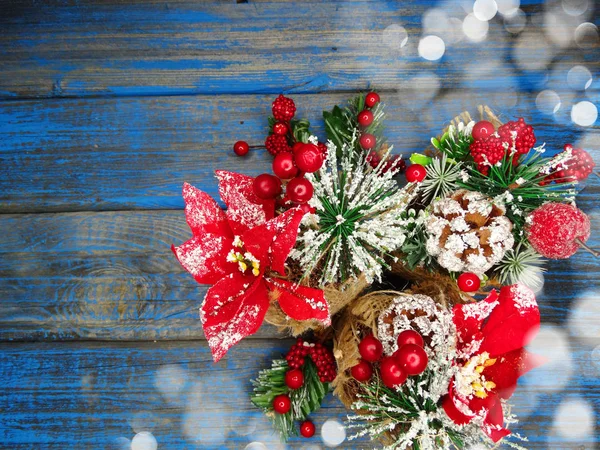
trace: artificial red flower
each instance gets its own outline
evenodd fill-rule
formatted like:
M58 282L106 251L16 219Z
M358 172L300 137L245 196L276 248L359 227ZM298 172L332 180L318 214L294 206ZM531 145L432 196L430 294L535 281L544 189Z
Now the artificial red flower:
M538 332L540 321L540 315L533 291L522 285L504 286L499 293L493 290L486 299L480 302L454 306L453 319L457 329L457 358L458 372L450 383L449 392L443 399L443 407L449 417L456 423L460 425L469 423L475 419L480 422L485 433L496 443L511 432L503 427L504 419L501 400L510 398L515 389L519 377L533 368L541 364L541 358L529 353L523 348Z
M285 260L295 244L299 225L305 213L299 208L291 209L274 218L275 207L273 200L261 200L253 192L253 178L231 172L217 171L220 195L227 207L226 212L207 194L186 183L183 187L186 218L194 236L179 247L171 248L184 268L193 275L197 283L214 285L207 292L200 311L204 332L216 363L234 345L242 339L256 332L262 323L271 301L277 300L284 313L296 320L316 319L326 325L330 324L328 305L321 290L298 285L276 276L275 272L285 276Z

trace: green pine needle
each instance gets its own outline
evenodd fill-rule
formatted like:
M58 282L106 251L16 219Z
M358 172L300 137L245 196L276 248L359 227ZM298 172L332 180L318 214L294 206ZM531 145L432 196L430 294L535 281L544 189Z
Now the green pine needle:
M541 277L545 269L543 268L544 262L544 258L532 248L523 242L519 242L514 248L507 251L501 261L496 267L499 280L502 284L507 285L518 283L522 283L531 288L539 287L542 281Z
M461 176L461 172L463 169L463 165L448 157L446 153L443 153L441 158L433 159L427 167L427 174L421 185L421 194L424 204L430 203L433 199L446 196L452 192L459 189L458 182Z

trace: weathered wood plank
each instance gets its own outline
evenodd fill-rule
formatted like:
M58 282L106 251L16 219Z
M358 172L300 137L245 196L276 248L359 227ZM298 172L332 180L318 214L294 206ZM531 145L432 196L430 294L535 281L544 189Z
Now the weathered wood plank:
M183 181L193 182L215 196L217 191L213 173L216 168L256 174L270 169L265 150L256 150L242 160L230 151L234 141L240 139L262 144L266 135L266 120L273 96L240 96L194 97L172 97L0 102L0 160L3 174L0 178L0 212L37 212L128 209L167 209L184 207L180 192ZM531 108L535 97L505 93L494 95L477 91L458 91L440 94L432 105L427 97L422 109L412 110L419 105L420 93L407 86L400 94L383 96L388 104L387 136L398 152L407 155L428 145L430 136L437 134L455 115L482 102L490 104L506 118L525 117L534 125L540 142L546 141L550 150L562 148L563 143L577 141L585 130L573 127L569 122L556 123ZM313 120L317 134L323 136L320 111L345 102L350 94L296 95L300 116ZM590 130L584 137L597 148L600 136L597 130Z
M504 91L514 85L513 75L528 82L527 74L520 74L506 59L514 43L512 36L503 29L501 20L492 20L485 47L463 38L455 43L448 41L446 55L440 63L431 63L418 56L417 48L422 29L422 15L434 5L426 1L414 0L403 2L366 1L360 2L276 2L254 3L181 1L177 2L130 2L112 1L52 2L41 5L34 1L12 0L0 5L0 96L4 98L27 97L72 97L106 95L152 95L266 93L290 92L307 93L361 88L370 83L383 88L396 89L399 83L424 71L435 70L446 88L485 85L487 91ZM600 64L591 51L555 50L554 62L583 63L594 73ZM498 62L509 71L469 69L480 73L476 80L464 76L465 62L478 59ZM402 25L408 33L408 43L400 49L400 37L384 33L389 25ZM428 32L446 36L453 33L440 22L438 29L432 24ZM545 2L536 0L525 6L528 11L540 11ZM551 45L538 38L528 45L541 48ZM457 4L456 15L461 21L466 14ZM552 33L565 33L569 30L557 29Z
M203 337L197 311L207 287L198 285L179 265L170 251L170 243L183 243L189 236L189 231L182 211L125 211L118 212L10 215L0 215L0 340L35 340L88 339L111 340L198 339ZM585 291L600 291L600 266L590 254L580 252L570 260L551 262L546 279L545 294L539 298L544 320L557 323L564 322L572 306ZM590 245L600 248L600 222L595 214ZM278 334L272 327L264 326L257 336L274 337ZM581 206L588 212L596 205L590 194Z
M187 342L16 344L0 344L0 377L3 381L0 391L0 446L11 449L122 448L117 446L141 431L150 431L158 441L158 448L240 449L252 441L264 442L270 450L280 448L270 432L270 425L248 401L249 380L273 358L284 352L289 345L285 342L259 341L245 342L235 347L222 362L213 366L205 342ZM551 441L553 445L581 445L592 449L594 435L571 440L552 431L555 410L564 398L560 393L547 392L555 388L556 380L568 378L568 367L559 363L552 372L541 370L528 375L526 389L514 398L519 408L534 410L514 430L529 437L528 449L546 448ZM573 395L583 395L597 412L600 407L600 393L595 385L595 372L578 371L570 377L569 392ZM312 417L318 428L327 419L343 420L345 412L337 400L329 396L322 409ZM588 363L588 353L581 348L571 352L573 367L581 367ZM321 444L317 436L313 441L293 439L286 448L292 449L303 448L308 444ZM346 449L373 448L367 441L345 441L341 447ZM537 408L527 402L533 394L537 400ZM551 355L553 342L546 342L544 347ZM577 417L572 417L573 425L577 425Z

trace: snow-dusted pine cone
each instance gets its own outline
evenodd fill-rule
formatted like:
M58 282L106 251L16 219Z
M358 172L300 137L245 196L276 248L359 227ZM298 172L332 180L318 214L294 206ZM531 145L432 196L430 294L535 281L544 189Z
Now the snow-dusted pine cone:
M513 247L512 224L505 214L505 209L503 205L495 204L492 199L481 193L463 190L459 190L445 198L433 202L431 206L431 215L427 223L428 237L426 247L429 254L437 258L437 262L443 267L452 272L471 272L481 275L502 259L506 251Z

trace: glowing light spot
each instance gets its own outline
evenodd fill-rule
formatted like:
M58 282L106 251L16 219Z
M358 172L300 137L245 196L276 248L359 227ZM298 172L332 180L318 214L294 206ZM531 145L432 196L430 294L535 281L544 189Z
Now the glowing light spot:
M597 371L600 372L600 346L599 344L591 353L591 359L592 363Z
M520 4L520 0L496 0L496 5L497 3L498 10L502 15L510 17L517 13L519 10Z
M555 413L554 426L557 432L562 436L573 440L585 438L591 436L594 431L594 425L595 421L593 408L587 401L579 397L572 397L562 401Z
M588 101L581 101L573 106L571 110L571 120L578 125L583 126L589 126L593 125L596 121L598 117L598 111L596 106L592 103Z
M561 105L561 100L559 95L555 91L551 90L543 90L537 95L536 100L536 105L539 111L545 114L551 115L555 113L560 109Z
M581 48L584 49L594 48L596 46L600 43L600 39L597 26L594 23L586 22L581 24L575 29L574 36L576 44Z
M473 6L473 13L476 18L482 21L487 21L491 20L495 16L498 11L498 7L495 0L476 0Z
M567 75L567 82L572 89L579 90L584 90L589 88L592 83L592 74L585 66L577 65L570 69Z
M532 31L524 31L519 37L513 49L513 56L518 66L527 71L537 71L544 70L551 61L554 55L553 47L547 41L543 33Z
M470 40L475 42L479 42L483 41L486 37L489 29L489 25L487 21L483 21L478 19L474 14L470 14L465 17L463 24L463 32Z
M562 7L565 13L571 16L579 16L584 14L589 8L589 0L562 0Z
M113 450L131 450L131 442L128 438L124 437L119 437L115 439L110 447Z
M515 13L514 13L509 16L504 16L504 27L509 33L514 34L518 34L524 30L526 25L526 17L525 13L521 10L517 9Z
M321 432L321 437L325 445L329 447L336 447L341 444L345 440L346 436L346 432L344 426L339 422L337 420L329 419L322 425Z
M553 12L546 12L543 17L544 19L544 25L546 36L550 41L561 48L565 48L569 46L573 39L573 31L576 25L573 21L571 17L567 16L559 11Z
M389 47L398 50L402 48L407 44L408 40L408 34L405 28L397 24L392 24L386 28L383 32L383 42Z
M177 405L182 402L182 394L188 382L188 372L178 365L163 365L157 370L154 381L154 386L166 400Z
M423 38L419 41L418 50L419 55L423 58L430 61L435 61L440 59L444 55L445 49L445 44L443 40L437 36L431 35Z
M251 443L247 445L244 449L245 450L268 450L268 448L261 442L251 442Z
M143 431L143 432L137 433L134 437L131 442L131 450L155 450L159 447L156 439L151 432Z
M520 380L525 385L530 386L538 391L555 392L562 390L568 384L573 372L573 362L568 339L566 334L563 330L556 326L544 324L540 328L539 332L531 343L527 346L527 350L535 354L548 359L546 363L532 371L525 374Z
M591 346L600 345L600 293L593 291L585 291L576 301L572 307L568 322L569 330L572 336Z

